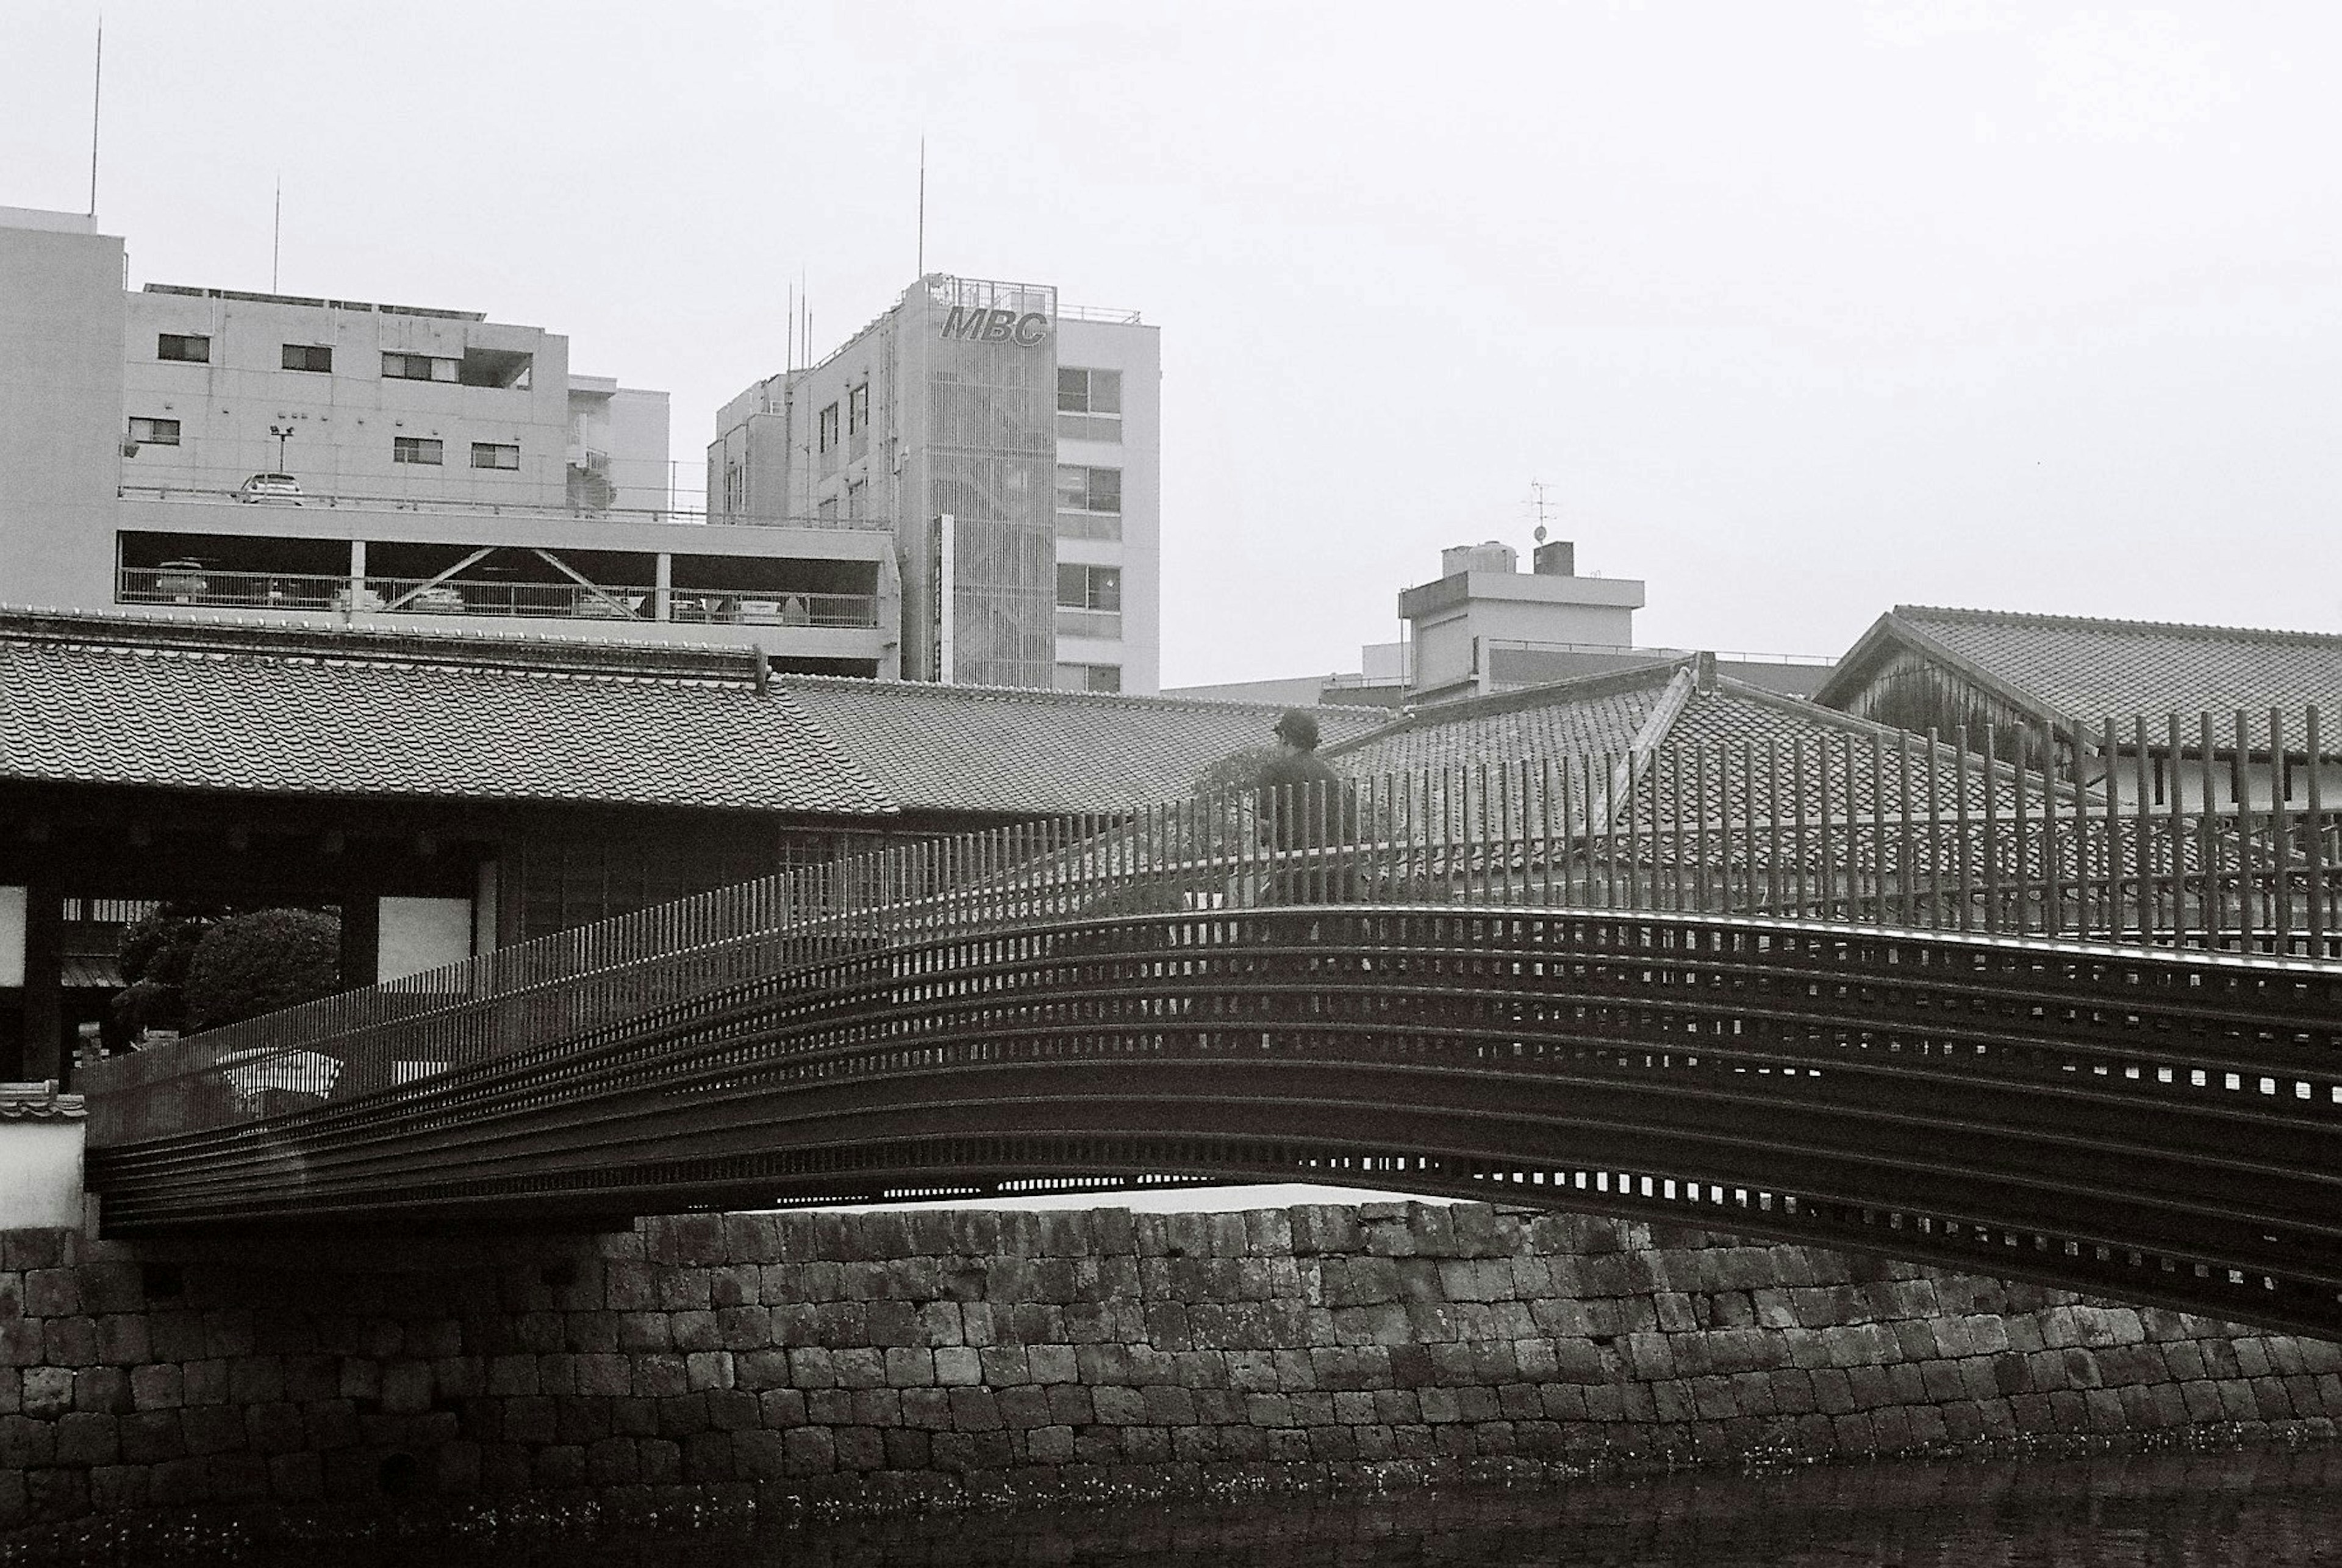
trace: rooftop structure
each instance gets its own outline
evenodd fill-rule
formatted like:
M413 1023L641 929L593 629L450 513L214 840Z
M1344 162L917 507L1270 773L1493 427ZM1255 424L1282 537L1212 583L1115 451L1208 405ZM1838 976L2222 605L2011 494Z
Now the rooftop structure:
M1060 307L1054 287L930 275L909 286L886 311L816 364L761 379L723 407L707 454L707 491L716 521L750 521L773 512L889 530L902 567L904 674L939 683L1152 694L1158 685L1158 331L1134 314Z
M227 609L284 622L393 627L435 624L568 629L606 640L720 642L762 648L785 669L889 676L898 669L899 596L891 540L882 529L760 516L764 527L716 530L678 502L667 451L667 394L571 372L567 338L538 327L494 323L484 313L165 284L125 290L123 245L83 216L0 208L0 602L60 606L138 606L163 617Z

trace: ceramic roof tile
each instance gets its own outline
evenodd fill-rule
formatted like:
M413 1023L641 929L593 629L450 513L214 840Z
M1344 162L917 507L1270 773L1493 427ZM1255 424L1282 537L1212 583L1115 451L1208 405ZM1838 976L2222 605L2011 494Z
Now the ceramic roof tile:
M1423 709L1406 720L1347 744L1326 747L1328 762L1354 778L1509 759L1598 755L1626 751L1685 661L1671 658L1630 669Z
M2077 718L2253 710L2342 705L2342 635L1998 613L1905 605L1896 607L1893 617L1958 657L2033 697L2049 711Z
M951 686L776 676L796 704L901 807L1029 814L1111 811L1184 797L1208 766L1235 751L1267 745L1280 706L1016 689ZM1316 708L1326 747L1371 731L1388 720L1380 710Z
M1676 679L1690 663L1680 660L1429 709L1396 727L1328 752L1332 766L1353 780L1420 772L1528 762L1533 782L1549 761L1556 769L1551 784L1583 809L1586 780L1630 756L1639 736L1651 751L1639 764L1633 794L1637 813L1672 815L1677 804L1700 794L1711 823L1796 818L1801 784L1805 813L1817 818L1826 804L1843 813L1850 788L1855 810L1867 816L1878 809L1873 774L1886 784L1889 814L1899 810L1904 755L1911 757L1915 807L1925 810L1932 760L1936 800L1952 813L1964 791L1973 812L1984 809L1984 769L1944 744L1930 752L1924 739L1723 676L1704 691ZM2011 777L2000 769L1994 786L1995 809L2006 816L2016 799ZM1498 791L1521 831L1531 787ZM1575 763L1566 784L1557 770Z
M686 658L681 676L630 672L660 667L639 654L604 670L591 657L535 658L527 651L366 638L338 645L330 637L205 640L184 626L152 634L121 622L65 625L58 617L0 617L0 776L265 794L627 804L862 815L890 813L888 799L778 690L760 696L750 680L719 678L725 666Z

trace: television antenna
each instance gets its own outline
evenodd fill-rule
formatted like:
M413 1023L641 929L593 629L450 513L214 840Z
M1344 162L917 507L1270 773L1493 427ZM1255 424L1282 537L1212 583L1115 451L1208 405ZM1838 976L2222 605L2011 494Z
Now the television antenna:
M1547 524L1555 509L1547 495L1547 487L1543 482L1533 479L1530 484L1532 513L1536 520L1534 537L1539 544L1546 541L1548 532Z

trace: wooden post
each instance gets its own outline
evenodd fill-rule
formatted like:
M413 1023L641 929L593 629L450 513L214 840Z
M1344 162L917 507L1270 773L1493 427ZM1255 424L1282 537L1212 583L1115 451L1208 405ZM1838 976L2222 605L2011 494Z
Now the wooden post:
M2327 902L2328 869L2327 849L2327 824L2326 820L2321 775L2323 761L2319 708L2311 704L2306 711L2305 747L2308 768L2306 794L2308 830L2305 840L2307 884L2308 889L2307 916L2310 955L2314 958L2327 958L2327 934L2331 928Z

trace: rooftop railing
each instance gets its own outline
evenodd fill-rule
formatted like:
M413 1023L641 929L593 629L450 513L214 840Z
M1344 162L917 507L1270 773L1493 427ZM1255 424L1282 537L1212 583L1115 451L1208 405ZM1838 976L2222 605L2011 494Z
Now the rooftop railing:
M116 603L224 608L428 615L645 621L707 624L796 625L830 628L871 628L880 624L876 595L765 589L729 593L683 588L670 591L666 616L658 616L656 590L648 585L371 575L364 577L223 570L182 562L169 566L118 568Z
M390 496L304 490L297 497L247 498L236 487L125 484L116 488L120 497L193 504L248 505L255 512L290 512L295 509L348 509L435 514L564 520L585 523L702 524L891 533L894 524L885 519L715 513L691 507L647 508L596 507L455 497Z
M2342 955L2342 814L2326 798L2342 789L2312 712L2297 743L2274 714L2257 736L2238 714L2232 756L2179 755L2187 727L2177 718L2059 732L1962 729L1947 738L1897 734L1847 722L1783 739L1506 761L1361 775L1304 795L1223 791L1118 816L1078 815L920 842L781 873L248 1021L86 1069L94 1140L111 1145L241 1122L528 1052L567 1050L658 1007L730 986L786 984L791 974L851 954L896 963L915 981L922 944L1166 912L1333 904L1677 913L1982 934L2072 952L2071 944L2226 947L2329 963ZM2257 776L2234 759L2256 749L2276 764Z

